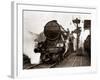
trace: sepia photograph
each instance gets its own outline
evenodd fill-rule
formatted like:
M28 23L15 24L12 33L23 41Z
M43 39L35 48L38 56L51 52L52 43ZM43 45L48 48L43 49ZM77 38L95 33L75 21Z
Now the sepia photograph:
M22 47L23 45L23 52L22 56L23 62L23 69L27 70L31 69L35 69L52 68L61 68L78 67L82 67L91 66L91 15L90 13L76 12L70 12L54 11L36 10L23 10L22 18L23 24L22 23L23 30L22 34L23 36L22 41L23 39Z

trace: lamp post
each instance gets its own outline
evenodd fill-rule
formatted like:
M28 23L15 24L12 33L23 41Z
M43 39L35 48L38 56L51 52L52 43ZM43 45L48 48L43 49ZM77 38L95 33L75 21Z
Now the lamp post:
M78 50L79 45L78 47L79 42L80 30L79 32L80 28L79 26L80 22L80 19L76 18L77 19L73 19L72 21L75 25L76 23L76 29L75 33L77 34L77 45L76 50Z

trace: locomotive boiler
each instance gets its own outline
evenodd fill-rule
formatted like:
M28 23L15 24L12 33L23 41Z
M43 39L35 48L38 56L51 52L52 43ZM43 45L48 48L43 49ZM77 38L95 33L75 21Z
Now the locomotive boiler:
M66 35L64 35L64 30L61 29L64 29L61 25L60 26L56 20L51 20L53 21L50 21L46 24L44 28L44 32L43 32L46 38L45 41L39 42L38 41L38 45L34 50L35 53L39 53L37 52L41 53L40 59L42 63L50 64L54 63L58 63L64 59L64 56L66 52L65 47L65 38L63 38L68 36Z

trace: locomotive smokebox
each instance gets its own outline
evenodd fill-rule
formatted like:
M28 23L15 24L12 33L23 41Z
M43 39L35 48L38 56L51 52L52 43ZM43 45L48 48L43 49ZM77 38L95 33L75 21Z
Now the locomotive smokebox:
M56 20L51 20L53 21L49 21L45 26L44 29L44 33L47 39L50 40L54 40L58 39L61 33L60 27Z

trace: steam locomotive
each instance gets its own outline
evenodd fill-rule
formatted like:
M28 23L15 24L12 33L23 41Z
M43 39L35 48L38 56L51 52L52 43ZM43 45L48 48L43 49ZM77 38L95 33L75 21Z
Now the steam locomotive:
M35 53L41 53L40 59L42 63L50 64L57 63L58 63L64 59L64 56L66 52L65 47L65 39L66 39L68 35L67 32L68 31L65 31L63 27L61 25L60 26L56 20L51 20L53 21L50 21L45 25L44 30L44 34L46 38L45 41L39 42L38 41L38 45L34 50ZM64 31L65 32L67 35L64 35Z

